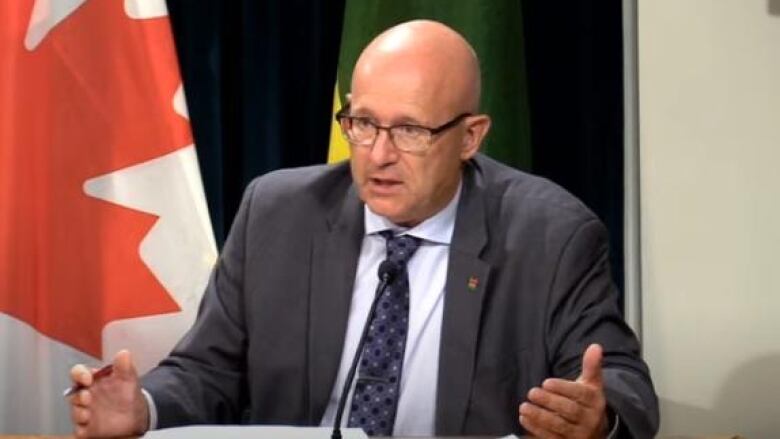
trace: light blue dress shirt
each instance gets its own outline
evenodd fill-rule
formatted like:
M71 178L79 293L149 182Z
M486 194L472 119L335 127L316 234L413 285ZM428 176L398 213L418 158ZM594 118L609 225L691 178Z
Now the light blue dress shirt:
M433 216L412 228L401 227L365 208L365 235L363 239L354 286L345 342L338 374L321 425L333 426L339 398L373 299L378 283L378 266L386 257L385 239L378 232L391 229L398 234L408 234L422 239L421 245L407 264L410 289L409 325L400 386L400 394L393 432L393 436L430 436L434 434L439 356L439 349L449 251L460 193L460 185L455 195L446 207ZM347 402L341 425L346 425L351 404ZM350 399L354 389L353 381Z

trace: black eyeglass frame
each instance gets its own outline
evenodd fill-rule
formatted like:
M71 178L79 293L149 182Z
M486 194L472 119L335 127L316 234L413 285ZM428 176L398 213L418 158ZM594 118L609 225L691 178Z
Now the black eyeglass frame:
M335 118L339 125L342 129L342 133L347 140L351 142L341 123L343 119L348 119L351 125L352 121L356 119L364 120L376 129L376 134L373 140L370 144L358 144L362 146L373 145L379 135L379 130L386 130L393 141L391 130L399 127L410 127L424 130L429 132L431 142L427 144L425 148L418 151L414 150L408 150L400 148L393 142L397 149L407 152L422 152L430 148L434 137L443 132L455 126L468 116L473 116L473 113L465 112L458 115L452 119L437 127L430 127L414 124L403 124L387 126L379 125L375 123L368 117L354 116L347 114L350 108L350 104L346 104L335 114Z

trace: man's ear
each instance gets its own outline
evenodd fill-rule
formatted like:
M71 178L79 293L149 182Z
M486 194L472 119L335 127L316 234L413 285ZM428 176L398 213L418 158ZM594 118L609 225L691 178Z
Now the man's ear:
M479 150L483 141L489 130L491 125L491 120L489 116L485 114L479 114L472 116L468 116L465 121L465 131L463 139L463 145L460 156L461 160L464 161L471 159Z

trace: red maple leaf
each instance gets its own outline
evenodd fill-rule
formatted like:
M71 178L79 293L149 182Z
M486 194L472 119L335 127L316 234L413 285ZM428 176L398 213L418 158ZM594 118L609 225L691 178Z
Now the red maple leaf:
M158 217L89 197L82 191L85 180L158 157L193 143L188 122L173 112L172 99L180 80L168 18L133 20L124 13L122 0L89 0L56 26L32 52L24 48L24 40L34 0L0 1L0 311L30 324L43 334L96 357L101 358L101 334L105 325L114 320L179 311L179 307L139 257L139 244Z

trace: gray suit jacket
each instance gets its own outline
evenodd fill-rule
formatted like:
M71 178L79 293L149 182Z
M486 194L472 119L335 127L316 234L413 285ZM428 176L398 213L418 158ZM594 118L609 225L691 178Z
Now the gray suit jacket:
M608 404L620 417L622 437L653 437L658 425L657 401L647 368L640 358L637 340L622 320L609 270L605 227L580 201L549 181L511 169L482 155L464 165L463 186L450 253L442 327L436 415L436 435L499 435L522 432L516 411L529 389L551 376L573 378L579 375L582 354L589 343L600 342L605 350L604 366ZM253 423L318 425L324 412L339 366L363 231L363 205L356 194L347 164L276 171L251 182L204 296L196 323L167 358L143 378L142 385L151 393L157 405L160 427L197 423ZM468 287L471 278L479 279L475 288Z

